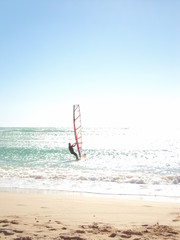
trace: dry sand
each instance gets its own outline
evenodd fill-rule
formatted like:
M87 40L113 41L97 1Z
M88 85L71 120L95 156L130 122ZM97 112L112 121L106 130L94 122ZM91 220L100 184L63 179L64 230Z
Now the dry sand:
M180 240L180 203L175 203L159 202L135 200L126 200L109 197L75 194L43 194L21 193L16 193L0 192L0 239L28 240L33 239L52 239L75 240L104 240L108 239L121 240L125 239L136 240L150 240L154 239L165 240Z

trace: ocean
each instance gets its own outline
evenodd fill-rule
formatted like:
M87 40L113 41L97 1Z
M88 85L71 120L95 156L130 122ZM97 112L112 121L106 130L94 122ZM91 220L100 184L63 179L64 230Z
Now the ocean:
M177 128L167 130L161 129L144 129L138 128L84 128L82 133L83 139L83 152L87 156L77 162L74 156L69 153L68 146L69 142L74 143L74 135L73 128L0 128L0 191L47 191L60 192L64 191L69 192L87 193L142 198L144 197L170 199L180 202L180 132Z

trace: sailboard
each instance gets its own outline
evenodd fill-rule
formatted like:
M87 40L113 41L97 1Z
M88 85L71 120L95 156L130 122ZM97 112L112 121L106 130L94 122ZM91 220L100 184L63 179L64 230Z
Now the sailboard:
M81 158L82 144L82 133L81 118L80 106L77 104L75 105L73 105L73 121L74 129L75 139L76 143L79 156L79 158Z

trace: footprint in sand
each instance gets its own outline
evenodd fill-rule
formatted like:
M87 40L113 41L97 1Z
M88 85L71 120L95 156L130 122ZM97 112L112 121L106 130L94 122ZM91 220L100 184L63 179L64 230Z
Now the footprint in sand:
M174 218L176 219L171 220L174 222L176 222L180 221L180 215L178 213L176 217Z
M64 236L60 236L60 239L67 240L87 240L84 238L79 237L73 236L75 237Z
M112 233L108 236L112 238L116 237L117 234L116 233Z
M76 230L76 233L79 233L82 234L86 232L83 230Z
M15 234L6 230L0 229L0 233L2 233L6 236L14 235Z
M54 221L58 224L62 224L62 222L58 221Z
M18 233L23 233L23 231L21 230L13 230L13 232Z
M9 223L14 224L18 225L20 223L16 220L9 221L11 222Z
M30 237L18 237L13 240L32 240L32 238Z
M0 225L1 223L10 224L18 224L20 223L16 220L13 220L9 221L6 219L2 220L0 220Z
M0 223L8 223L10 222L6 219L2 219L4 220L0 220Z

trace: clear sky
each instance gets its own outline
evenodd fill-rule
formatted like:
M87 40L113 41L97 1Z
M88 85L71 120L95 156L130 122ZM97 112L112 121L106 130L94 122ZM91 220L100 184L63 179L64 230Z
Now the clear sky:
M37 126L63 127L72 125L72 104L79 103L81 107L83 126L129 126L134 124L175 125L180 123L180 0L174 0L85 0L0 0L0 126L24 126L28 127Z

